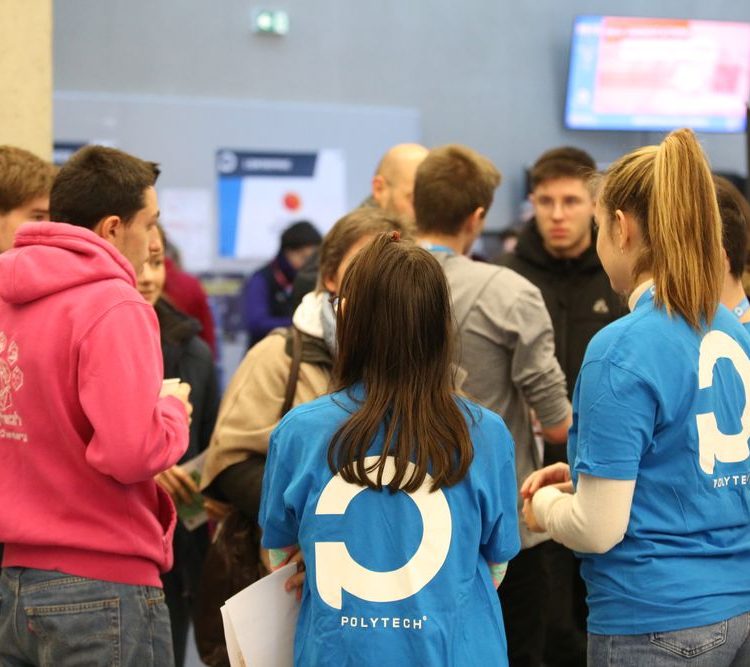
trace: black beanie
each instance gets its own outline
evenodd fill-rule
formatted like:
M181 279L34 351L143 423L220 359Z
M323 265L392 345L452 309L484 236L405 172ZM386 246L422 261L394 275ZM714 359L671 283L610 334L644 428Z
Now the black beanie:
M315 227L308 221L299 221L291 225L285 229L281 236L281 250L292 250L304 247L318 245L322 242L322 237Z

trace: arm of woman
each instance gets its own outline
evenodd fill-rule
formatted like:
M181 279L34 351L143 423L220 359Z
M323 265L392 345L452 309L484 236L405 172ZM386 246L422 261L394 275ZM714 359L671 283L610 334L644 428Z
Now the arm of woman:
M605 553L623 540L628 525L636 480L618 480L601 478L580 474L575 494L565 493L553 486L546 486L538 490L531 501L532 517L541 529L547 531L555 540L576 551L586 553Z
M271 433L277 424L284 399L291 361L285 351L285 336L271 334L257 344L248 352L235 373L224 395L208 449L202 480L202 488L207 488L222 471L235 464L242 462L252 453L266 454Z

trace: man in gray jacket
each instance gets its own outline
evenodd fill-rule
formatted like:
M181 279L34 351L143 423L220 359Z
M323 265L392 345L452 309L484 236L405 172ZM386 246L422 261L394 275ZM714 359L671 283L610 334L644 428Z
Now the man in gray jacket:
M442 263L452 294L454 313L459 333L460 365L468 373L462 389L471 397L503 417L515 441L518 485L541 463L532 428L533 414L541 425L542 435L547 442L562 443L566 441L571 415L564 375L555 357L552 324L539 290L524 278L509 269L473 261L465 256L484 227L485 217L501 178L499 172L489 160L470 149L459 145L450 145L433 149L417 170L414 192L414 203L418 240ZM532 534L521 524L522 551L511 563L499 592L503 610L511 665L540 665L544 637L546 588L540 546L548 537L543 534Z

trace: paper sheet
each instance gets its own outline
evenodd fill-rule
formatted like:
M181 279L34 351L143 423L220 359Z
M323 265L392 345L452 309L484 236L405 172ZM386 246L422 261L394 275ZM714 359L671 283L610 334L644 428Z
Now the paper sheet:
M237 638L235 634L228 607L225 605L220 609L223 622L227 652L230 664L230 667L247 667L242 655Z
M286 580L296 572L296 564L289 564L256 582L229 599L221 609L227 646L231 667L253 667L257 666L292 667L295 632L300 605L294 592L286 592L283 587Z

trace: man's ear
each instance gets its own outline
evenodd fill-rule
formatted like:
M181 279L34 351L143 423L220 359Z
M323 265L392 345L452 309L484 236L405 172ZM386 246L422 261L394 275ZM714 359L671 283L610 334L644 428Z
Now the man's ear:
M468 216L464 224L464 229L472 236L479 236L483 229L485 224L485 219L486 209L483 207L479 207Z
M376 202L382 207L385 196L387 185L385 178L382 175L378 174L372 178L372 195Z
M109 216L100 220L93 229L92 231L106 241L114 244L118 241L124 227L122 220L119 216Z

